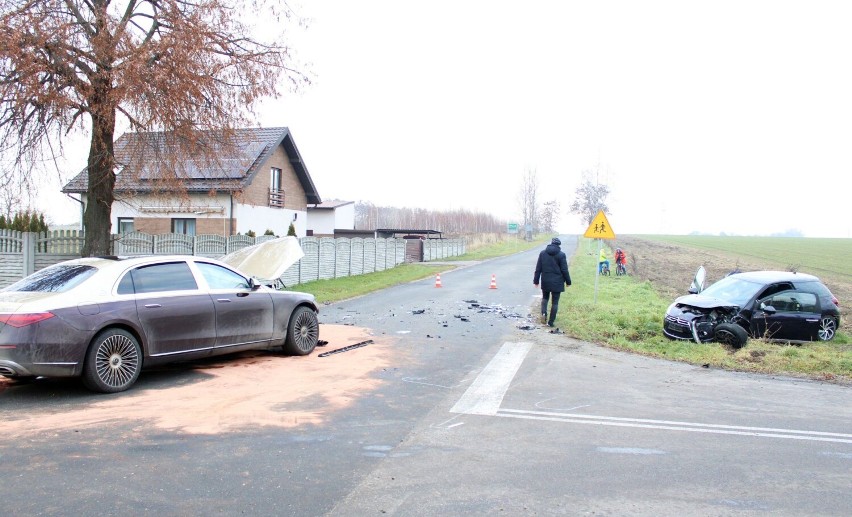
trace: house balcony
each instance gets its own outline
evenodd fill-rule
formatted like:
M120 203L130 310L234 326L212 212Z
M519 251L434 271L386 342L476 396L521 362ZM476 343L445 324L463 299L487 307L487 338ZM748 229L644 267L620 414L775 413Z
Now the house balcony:
M285 197L284 190L278 189L270 189L269 194L269 206L276 208L284 208Z

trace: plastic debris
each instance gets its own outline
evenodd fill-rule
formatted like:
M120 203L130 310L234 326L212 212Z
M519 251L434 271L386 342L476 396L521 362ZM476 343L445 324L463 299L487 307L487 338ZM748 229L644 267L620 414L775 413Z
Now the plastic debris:
M326 352L322 353L317 357L324 357L339 353L345 352L351 350L365 346L369 344L373 343L373 340L367 340L358 343L346 346Z

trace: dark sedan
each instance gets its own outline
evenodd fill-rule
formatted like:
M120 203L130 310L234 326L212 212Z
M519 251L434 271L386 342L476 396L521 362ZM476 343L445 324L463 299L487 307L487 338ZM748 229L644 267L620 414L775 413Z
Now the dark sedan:
M314 350L319 338L318 310L313 296L305 293L274 290L220 261L192 256L127 257L84 258L65 262L43 269L0 291L0 376L22 379L44 376L64 377L81 376L87 388L102 392L117 392L129 388L137 379L143 367L180 360L195 359L252 349L282 349L286 354L307 355Z
M749 336L789 342L828 341L834 337L840 321L838 301L818 278L809 274L773 271L757 271L729 275L703 290L703 274L697 275L702 280L693 284L692 293L678 298L668 308L662 328L666 336L675 339L694 340L698 342L717 341L739 348L744 345Z

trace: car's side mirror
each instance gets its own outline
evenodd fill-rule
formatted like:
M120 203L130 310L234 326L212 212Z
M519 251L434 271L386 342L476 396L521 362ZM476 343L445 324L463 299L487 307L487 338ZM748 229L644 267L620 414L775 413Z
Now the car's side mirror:
M699 290L695 287L693 286L688 289L688 293L691 294L698 294L699 292Z
M775 307L771 305L767 305L763 303L761 305L761 309L765 312L770 315L774 315L777 311Z
M259 289L262 284L256 281L254 277L250 277L249 280L249 289L253 291Z

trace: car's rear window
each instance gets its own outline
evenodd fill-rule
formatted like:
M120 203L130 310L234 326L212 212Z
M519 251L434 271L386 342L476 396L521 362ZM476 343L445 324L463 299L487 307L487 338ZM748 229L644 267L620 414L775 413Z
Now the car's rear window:
M797 286L814 293L823 298L829 299L832 297L832 293L830 291L825 285L820 282L816 281L817 282L812 282L798 283L797 281Z
M97 268L87 265L68 265L58 264L41 270L3 289L4 292L65 292L80 284L95 273Z
M198 290L196 281L186 262L175 262L143 266L133 270L128 274L132 277L132 286L136 294L175 291ZM131 283L125 282L126 277L120 282L119 294L125 294L130 287Z

